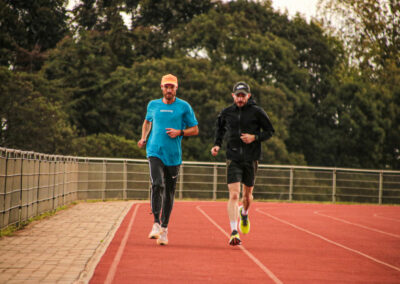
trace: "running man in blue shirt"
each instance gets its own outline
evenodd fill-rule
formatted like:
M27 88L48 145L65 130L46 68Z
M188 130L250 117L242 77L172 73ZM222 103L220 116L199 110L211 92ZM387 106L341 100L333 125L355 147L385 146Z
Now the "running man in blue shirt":
M149 239L157 239L157 244L162 245L168 245L167 229L171 212L173 207L176 184L180 166L182 162L182 156L181 141L183 136L194 136L199 134L198 123L192 108L187 102L176 97L176 92L178 88L178 80L174 75L169 74L162 77L161 84L161 89L163 94L163 98L150 101L147 107L147 113L142 128L142 135L138 143L139 148L146 146L147 157L149 161L151 184L152 182L151 195L151 206L154 217L154 223L151 231L149 235Z

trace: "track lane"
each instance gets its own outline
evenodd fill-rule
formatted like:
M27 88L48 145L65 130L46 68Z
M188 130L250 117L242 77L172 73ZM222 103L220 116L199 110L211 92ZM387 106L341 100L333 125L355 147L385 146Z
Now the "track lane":
M282 282L277 278L275 274L264 265L251 253L242 245L238 246L238 248L239 248L258 266L261 270L265 272L272 281L277 284L282 284ZM229 241L230 236L228 232L226 231L214 220L199 206L195 207L215 226L226 236Z
M397 283L400 276L398 263L399 259L398 253L400 246L398 238L370 231L348 224L313 214L316 210L324 211L332 209L337 205L311 204L280 204L272 207L261 204L255 211L263 216L265 221L275 220L282 225L287 227L288 233L280 238L288 244L287 248L293 247L293 257L299 259L300 267L305 271L302 277L300 268L297 272L300 279L309 274L304 278L320 277L314 282L325 283L331 281L355 283ZM320 267L320 271L311 276L310 270L312 266ZM352 207L350 206L341 207L341 211ZM281 227L280 232L285 231ZM281 241L279 245L283 245Z
M176 202L171 217L169 229L169 244L165 246L157 246L156 241L146 238L152 226L152 217L149 204L142 204L138 211L121 257L112 283L201 283L205 281L211 283L243 283L244 279L248 283L274 283L237 247L233 248L229 246L226 237L211 224L196 208L199 202ZM128 223L125 219L118 234L97 267L90 283L103 283L116 255L115 251L120 247L124 234L128 229ZM129 212L127 219L131 219L133 212ZM226 214L226 210L222 210L221 214Z
M258 209L298 226L352 248L352 243L369 249L365 253L380 259L370 252L384 250L388 258L381 260L395 266L398 259L398 239L349 224L314 214L314 211L326 212L330 214L337 211L336 205L318 204L261 203L255 202L250 210L251 230L250 234L240 236L247 251L283 283L398 283L399 272L338 246L258 212ZM225 202L178 202L174 204L169 231L169 245L164 247L157 246L155 241L147 239L152 223L149 203L144 203L138 208L117 267L112 283L193 283L207 282L214 283L275 283L241 248L229 246L227 235L220 231L230 232ZM122 243L137 207L133 206L128 214L96 269L90 283L104 283L111 266ZM221 229L219 229L198 210L198 205ZM352 221L356 221L349 212L341 206L339 212L346 214ZM388 239L371 240L372 235L380 235L380 238L391 238L395 240L391 243ZM397 223L392 221L369 216L379 222ZM386 210L383 216L393 216L390 210ZM369 232L360 234L360 230ZM353 248L362 251L358 246ZM390 257L394 259L392 263Z

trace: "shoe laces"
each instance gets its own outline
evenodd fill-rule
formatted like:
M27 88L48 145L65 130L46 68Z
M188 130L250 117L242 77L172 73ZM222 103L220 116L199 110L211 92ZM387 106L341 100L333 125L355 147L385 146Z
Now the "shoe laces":
M248 216L246 215L241 215L243 224L245 227L247 224Z
M162 239L166 239L167 237L168 229L166 228L162 228L160 232L160 238Z

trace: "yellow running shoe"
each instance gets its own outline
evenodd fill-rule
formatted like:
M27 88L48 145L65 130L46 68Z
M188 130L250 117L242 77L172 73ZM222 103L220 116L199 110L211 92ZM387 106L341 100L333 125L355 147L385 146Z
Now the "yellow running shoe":
M249 233L250 229L250 221L248 217L248 215L242 215L243 206L241 206L239 211L240 215L240 220L239 225L240 231L244 234L245 234Z
M229 241L229 245L230 245L234 246L239 245L241 244L241 240L240 240L238 232L235 229L233 232L232 230L231 236Z

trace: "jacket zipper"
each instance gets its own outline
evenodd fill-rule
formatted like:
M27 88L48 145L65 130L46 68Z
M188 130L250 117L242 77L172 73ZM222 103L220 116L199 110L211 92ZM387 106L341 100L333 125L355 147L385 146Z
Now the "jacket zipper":
M241 108L239 108L239 116L238 114L239 123L238 127L239 131L239 138L240 140L241 132L241 123L240 125L241 119ZM240 157L241 157L243 153L242 140L239 147L239 151Z

